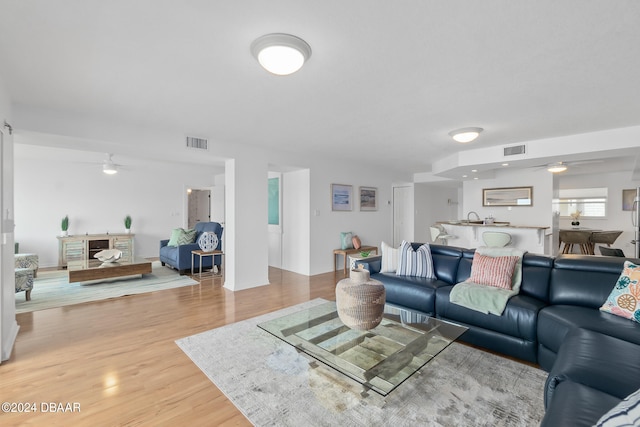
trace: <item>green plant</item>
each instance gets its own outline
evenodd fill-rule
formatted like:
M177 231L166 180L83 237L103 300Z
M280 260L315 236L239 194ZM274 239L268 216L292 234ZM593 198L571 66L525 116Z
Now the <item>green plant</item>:
M69 223L69 219L67 214L62 220L61 223L61 230L64 231L68 231Z
M124 220L124 224L126 229L130 229L131 228L132 220L131 216L127 214Z
M361 251L360 253L362 257L368 257L370 253L370 251Z

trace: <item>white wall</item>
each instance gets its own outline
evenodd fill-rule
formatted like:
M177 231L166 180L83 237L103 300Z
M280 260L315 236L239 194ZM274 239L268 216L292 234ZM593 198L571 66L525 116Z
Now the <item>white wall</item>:
M13 125L12 112L9 96L5 89L3 81L0 77L0 122L2 142L0 149L0 161L1 213L0 231L2 235L2 243L0 247L0 275L1 279L0 290L0 360L6 360L10 357L19 328L15 319L15 305L14 244L14 177L13 143L7 128L3 128L5 121Z
M482 220L492 214L497 221L507 221L514 225L541 226L552 226L553 175L546 170L524 169L525 170L501 171L493 179L469 180L463 182L463 214L465 219L469 211L476 211ZM482 189L487 188L518 187L533 186L533 206L507 207L482 207Z
M266 158L260 155L256 155L227 160L225 164L225 179L226 187L225 194L226 222L225 283L223 287L235 291L268 284L268 230L267 226L268 204L268 164Z
M460 219L458 215L458 188L436 184L420 183L416 183L414 188L415 194L414 209L415 207L415 240L418 242L431 242L430 226L439 221L456 220ZM453 241L448 244L455 245Z
M310 192L310 173L309 169L300 170L282 174L282 188L283 206L281 219L283 227L282 242L282 268L291 271L302 274L310 274L311 252L310 247L312 243L310 239L311 225Z
M559 175L559 185L560 189L580 188L600 188L604 187L608 188L607 218L601 219L590 219L580 218L580 225L586 227L597 229L614 230L622 230L623 232L612 247L620 248L630 257L634 255L634 247L630 242L634 238L631 220L631 212L622 210L622 189L633 189L640 186L640 180L633 180L631 176L631 172L618 172L616 173L611 173L592 175L587 174L577 175ZM570 228L571 219L560 219L560 228Z
M129 213L132 217L132 230L136 257L158 257L159 240L169 238L172 228L185 226L186 213L184 208L187 197L185 189L189 187L208 187L214 185L214 174L220 169L156 162L147 162L128 166L115 175L104 175L99 164L83 162L77 151L31 145L15 144L16 236L21 252L38 252L41 267L58 266L58 241L56 237L60 232L60 221L65 215L69 215L69 234L120 233L124 231L123 219Z
M333 271L333 250L340 247L340 232L353 232L359 236L363 244L378 246L384 240L388 242L392 239L392 184L397 177L393 172L369 167L368 165L336 160L330 161L315 160L311 165L311 237L310 258L311 262L310 275ZM331 210L331 183L352 185L354 197L353 210L348 212ZM378 211L360 211L357 197L360 186L378 187Z

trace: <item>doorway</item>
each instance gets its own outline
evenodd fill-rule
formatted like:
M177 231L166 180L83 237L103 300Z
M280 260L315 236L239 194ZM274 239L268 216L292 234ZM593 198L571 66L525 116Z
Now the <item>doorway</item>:
M195 224L199 222L209 222L211 217L211 190L207 189L191 189L188 193L188 223L187 225L189 229L194 228Z
M404 239L409 242L413 241L414 236L413 205L414 207L413 194L413 186L404 186L402 187L393 187L393 243L394 247L398 247Z

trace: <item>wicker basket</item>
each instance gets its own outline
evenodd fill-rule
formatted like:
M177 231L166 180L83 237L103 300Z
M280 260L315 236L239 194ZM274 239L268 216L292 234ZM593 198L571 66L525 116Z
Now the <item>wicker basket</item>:
M353 269L350 273L350 278L343 279L337 284L336 291L336 304L339 317L344 324L350 328L360 330L367 330L372 329L379 325L383 317L386 294L384 286L380 281L370 279L370 275L368 270L360 269Z

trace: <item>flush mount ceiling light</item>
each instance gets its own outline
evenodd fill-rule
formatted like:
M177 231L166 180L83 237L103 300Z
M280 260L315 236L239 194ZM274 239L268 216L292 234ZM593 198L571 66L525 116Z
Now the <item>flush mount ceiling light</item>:
M273 74L280 75L287 75L297 72L311 56L311 47L303 40L293 35L278 33L265 35L255 40L251 45L251 51L262 67Z
M547 168L548 171L554 173L558 173L563 172L567 170L567 165L561 162L556 162L558 163L553 163L548 165Z
M476 127L469 127L467 128L463 128L459 129L449 132L449 135L456 141L462 143L467 143L472 141L476 139L483 130L482 128Z

